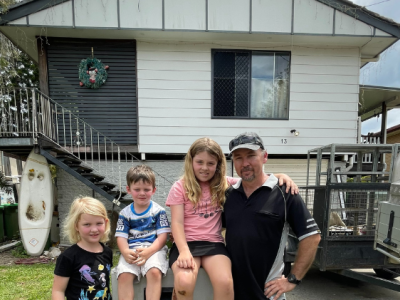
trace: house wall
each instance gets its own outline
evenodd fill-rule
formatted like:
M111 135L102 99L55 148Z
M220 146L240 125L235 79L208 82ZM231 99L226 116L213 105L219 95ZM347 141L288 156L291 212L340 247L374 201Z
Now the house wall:
M122 171L122 175L121 182L124 190L126 186L125 175L128 169L139 164L145 164L151 167L156 172L156 192L151 199L166 209L169 220L171 220L170 210L165 204L169 191L173 183L180 178L183 173L184 160L181 161L149 161L127 162L121 162L120 166L115 164L113 171L110 162L101 161L99 166L97 162L93 165L95 172L104 175L108 174L104 180L115 184L119 184L119 178L117 170L120 167ZM71 204L74 199L80 196L93 196L91 189L61 168L57 168L58 207L59 215L60 228L62 228L65 219L67 215ZM110 213L112 210L112 203L95 192L95 198L100 200L106 207ZM60 234L60 244L70 244L67 238ZM227 175L232 176L231 164L228 160L227 169ZM115 211L119 212L119 208L115 206ZM125 199L131 199L128 194Z
M370 36L382 36L386 37L391 35L378 29L374 31L374 27L330 7L314 0L256 0L252 1L248 0L150 0L143 1L137 0L110 0L106 1L90 0L75 0L73 4L69 1L60 4L29 15L29 24L25 17L10 22L11 25L47 26L60 27L123 29L153 29L174 30L250 32L323 34ZM346 11L347 7L343 5L342 11Z
M306 46L289 48L268 47L263 44L249 43L244 44L216 42L212 43L165 43L141 40L137 42L139 127L139 151L146 153L185 153L194 140L203 136L209 136L218 142L227 154L228 144L231 138L243 131L255 131L263 138L269 154L306 154L309 149L332 143L356 143L357 136L358 84L360 60L358 48L336 49L319 49ZM291 63L290 104L289 120L211 119L211 79L211 48L232 49L267 50L285 50L292 52ZM294 128L301 134L295 137L289 132ZM286 139L287 143L283 144L282 139Z

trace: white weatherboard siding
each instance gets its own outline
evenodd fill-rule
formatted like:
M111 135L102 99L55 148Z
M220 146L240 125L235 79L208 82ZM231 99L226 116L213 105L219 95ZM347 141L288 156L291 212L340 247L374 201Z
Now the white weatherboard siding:
M72 2L66 2L61 4L39 12L29 15L29 25L37 25L58 26L72 26L73 24L72 19L73 21L72 14Z
M118 28L117 0L109 0L105 1L93 0L74 0L75 20L75 25L78 27L95 27L114 28Z
M202 31L242 32L251 33L263 32L268 33L291 33L293 28L294 34L326 35L373 36L374 28L338 10L334 13L334 9L314 0L191 0L74 0L74 11L72 7L72 1L70 0L32 14L28 16L30 26L102 28L113 29L119 26L124 29L167 30ZM10 22L9 25L28 25L25 18ZM376 36L390 37L391 35L376 28Z
M165 3L165 29L174 29L197 30L206 30L206 14L205 10L206 6L206 0L166 0Z
M266 0L262 1L258 0L252 2L252 31L255 32L274 32L291 33L292 8L292 0Z
M120 0L120 26L123 28L131 28L162 29L162 0L148 0L144 1L136 0Z
M309 149L332 143L356 143L357 131L359 52L358 48L348 49L333 49L293 48L291 62L291 83L289 120L221 119L211 119L211 48L236 49L235 45L197 44L164 43L148 41L137 41L138 94L139 118L139 151L146 153L186 153L193 141L200 137L209 136L217 141L227 154L229 139L244 131L255 131L262 137L268 149L269 154L306 154ZM301 134L296 138L289 132L294 128ZM261 50L259 45L253 45L254 49ZM248 49L252 49L252 44L248 43ZM286 139L286 144L282 144L282 139Z

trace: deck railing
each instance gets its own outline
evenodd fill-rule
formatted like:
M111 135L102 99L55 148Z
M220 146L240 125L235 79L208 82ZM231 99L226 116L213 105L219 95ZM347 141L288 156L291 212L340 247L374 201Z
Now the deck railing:
M119 145L94 128L78 116L79 111L78 107L75 112L65 108L48 97L35 88L27 88L25 89L16 89L5 91L0 91L0 106L1 112L0 137L33 137L34 143L38 143L38 138L42 137L50 140L59 147L64 149L84 162L85 164L104 176L106 176L106 180L110 182L119 184L120 191L122 187L122 182L125 182L126 166L141 161L133 154L126 151ZM164 189L158 189L165 192L166 187L172 185L172 182L153 168L153 170L160 178L157 179L158 185L165 185ZM122 163L124 166L123 170L121 167ZM158 196L165 197L165 194Z

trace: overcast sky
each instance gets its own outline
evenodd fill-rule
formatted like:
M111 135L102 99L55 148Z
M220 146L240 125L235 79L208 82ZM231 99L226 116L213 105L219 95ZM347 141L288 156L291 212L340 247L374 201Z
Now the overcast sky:
M360 80L360 84L393 87L400 88L400 42L398 42L381 54L381 58L379 62L367 64L364 68L361 69ZM353 2L385 17L392 19L398 23L400 23L400 0L391 0L387 1L383 0L350 0ZM369 132L376 132L380 131L381 121L381 117L377 118L373 118L362 123L362 134L366 134ZM392 109L388 114L387 128L400 124L400 109Z

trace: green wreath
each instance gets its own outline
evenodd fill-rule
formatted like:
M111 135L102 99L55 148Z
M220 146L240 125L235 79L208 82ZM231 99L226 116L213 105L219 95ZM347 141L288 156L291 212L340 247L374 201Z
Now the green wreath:
M80 86L85 86L89 88L95 89L99 89L101 85L102 85L106 82L108 74L107 75L107 70L110 66L105 65L99 60L95 58L89 58L83 59L80 63L79 68L79 72Z

